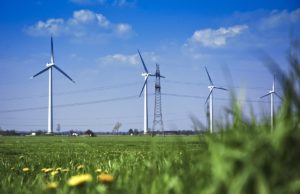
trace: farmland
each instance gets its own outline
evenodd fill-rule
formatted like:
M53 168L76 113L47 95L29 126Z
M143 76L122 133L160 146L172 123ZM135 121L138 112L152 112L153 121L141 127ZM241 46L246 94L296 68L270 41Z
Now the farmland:
M79 137L0 137L0 168L1 174L0 193L138 193L298 193L300 189L299 180L299 159L300 147L299 130L290 129L284 132L278 129L275 133L271 134L262 128L256 128L259 130L229 130L216 135L207 134L199 136L183 136L179 137L173 136L162 137L138 136L134 137L128 136ZM78 180L71 184L70 179L75 176Z
M151 183L155 183L161 173L170 169L176 170L171 162L166 160L171 158L178 161L171 161L179 164L181 162L182 154L178 148L179 147L190 152L198 152L206 146L200 146L197 136L185 137L182 138L170 137L165 138L161 137L136 137L110 136L90 138L86 137L54 137L0 137L1 171L1 193L40 193L47 190L47 184L54 182L58 183L57 193L62 193L79 190L68 186L67 181L71 176L81 174L91 174L94 180L86 185L82 186L78 189L91 193L105 192L106 189L111 189L110 192L148 192L151 186ZM96 180L97 174L102 172L96 172L97 169L114 176L114 182L107 186L100 183ZM68 172L60 172L54 175L51 175L55 168L68 169ZM49 173L41 171L44 168L50 168ZM24 172L23 168L28 168L28 171ZM168 179L173 177L164 177Z

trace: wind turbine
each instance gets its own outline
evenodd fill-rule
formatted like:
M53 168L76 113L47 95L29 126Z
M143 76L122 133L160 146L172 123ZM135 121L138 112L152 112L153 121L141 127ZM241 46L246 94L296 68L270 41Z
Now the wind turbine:
M51 54L50 63L48 63L46 64L46 68L34 75L30 78L33 78L49 70L49 93L48 110L48 134L54 133L53 132L53 103L52 86L52 68L55 68L70 80L74 83L76 82L62 70L57 66L55 65L54 58L53 41L52 35L51 38Z
M149 76L155 76L148 72L148 70L141 55L139 50L137 50L142 63L143 67L145 71L145 72L140 75L144 76L145 81L144 82L142 89L139 95L139 98L144 90L144 134L147 134L148 128L148 101L147 96L148 98L147 89L147 83Z
M209 91L210 91L205 103L205 105L208 101L209 98L209 114L210 128L210 132L213 133L213 91L214 89L218 89L227 91L228 90L222 87L219 87L214 85L210 76L206 67L205 68L206 72L209 79L210 85L208 87Z
M271 112L270 110L271 114L270 112L271 116L271 122L270 120L271 126L271 132L273 131L274 123L274 117L273 119L274 115L274 96L273 96L274 94L279 98L282 100L282 97L279 96L275 90L275 74L273 77L272 90L271 90L266 94L260 97L261 98L263 98L269 95L270 95L271 99L271 104L270 102L271 108Z

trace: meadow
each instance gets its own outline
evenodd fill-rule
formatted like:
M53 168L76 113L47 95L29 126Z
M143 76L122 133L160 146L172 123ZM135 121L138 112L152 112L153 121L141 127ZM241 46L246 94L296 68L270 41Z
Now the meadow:
M197 136L132 136L73 137L61 137L57 136L43 137L0 137L0 193L147 193L254 193L265 194L300 193L300 136L299 129L295 128L283 131L278 129L273 133L258 127L257 130L227 130L218 134L205 134Z
M183 151L190 150L186 153L190 154L197 153L206 146L203 143L202 147L197 136L176 137L172 136L168 137L134 136L117 136L87 137L66 137L54 136L24 137L0 137L0 148L1 182L0 193L41 193L45 192L68 193L72 192L101 193L156 193L160 191L183 191L183 185L179 184L180 180L178 176L183 176L193 162L183 158ZM76 185L71 186L68 182L73 175L91 174L91 180L83 180ZM111 175L112 180L105 181L98 179L101 174ZM184 168L182 167L186 164L189 164Z

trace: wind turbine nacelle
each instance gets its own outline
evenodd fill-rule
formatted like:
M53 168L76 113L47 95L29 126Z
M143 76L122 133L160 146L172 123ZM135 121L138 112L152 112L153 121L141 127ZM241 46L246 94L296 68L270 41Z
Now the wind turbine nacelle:
M46 66L47 67L53 66L55 64L53 63L47 63Z
M142 73L141 75L145 77L149 75L152 75L147 73Z
M214 86L208 86L208 90L209 88L210 90L214 88Z

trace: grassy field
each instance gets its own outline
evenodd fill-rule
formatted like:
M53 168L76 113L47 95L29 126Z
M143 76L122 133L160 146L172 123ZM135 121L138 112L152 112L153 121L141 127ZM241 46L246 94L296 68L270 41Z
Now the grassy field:
M201 143L198 137L194 136L176 137L157 137L153 138L140 136L136 137L126 136L108 136L91 138L89 137L62 137L55 136L51 137L0 137L0 168L1 178L0 193L40 193L48 191L60 193L78 192L97 193L118 193L122 192L133 193L144 193L173 190L182 191L182 185L179 184L179 177L172 175L182 175L186 173L182 171L189 169L195 161L191 160L184 164L183 155L183 151L187 151L191 155L198 153L203 149L206 149L206 145ZM92 180L77 185L71 186L67 183L70 177L82 174L91 174ZM100 174L107 174L113 176L113 180L108 183L104 181L98 180ZM183 164L189 166L183 168ZM169 185L170 189L165 187ZM48 169L46 173L44 169Z
M258 193L263 194L300 193L300 137L299 130L285 130L285 132L278 130L273 134L258 128L260 130L227 130L217 135L185 136L156 137L144 136L133 137L129 136L77 137L0 137L0 193L208 193Z

